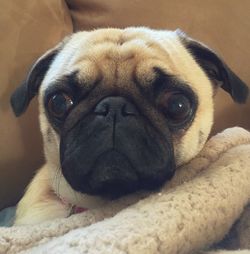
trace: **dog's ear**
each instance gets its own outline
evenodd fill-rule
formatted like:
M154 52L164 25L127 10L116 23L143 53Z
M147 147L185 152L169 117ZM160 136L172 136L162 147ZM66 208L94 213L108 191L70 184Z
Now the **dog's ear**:
M50 65L55 57L61 49L61 45L59 45L54 48L48 51L38 59L32 67L23 83L15 90L11 97L11 105L14 112L16 116L20 116L21 114L25 112L31 100L37 93L39 89L39 87L45 75L48 70Z
M230 94L234 101L238 103L245 103L248 97L248 86L228 67L219 56L205 45L188 37L185 33L178 29L177 28L176 32L184 45L193 56L207 74L212 81L217 85L218 85L223 89Z

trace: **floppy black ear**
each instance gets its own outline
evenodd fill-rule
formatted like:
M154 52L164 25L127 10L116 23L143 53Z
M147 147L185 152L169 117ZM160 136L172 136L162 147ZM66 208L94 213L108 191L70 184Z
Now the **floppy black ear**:
M14 112L16 116L20 116L21 114L25 112L31 100L37 93L40 85L51 63L59 51L59 46L48 51L42 56L37 60L31 69L26 79L14 92L11 97L11 105Z
M200 65L207 74L212 81L217 84L223 89L230 94L234 101L238 103L245 103L248 97L248 86L228 67L219 56L205 45L188 37L179 29L176 31L185 46L194 57L195 59Z

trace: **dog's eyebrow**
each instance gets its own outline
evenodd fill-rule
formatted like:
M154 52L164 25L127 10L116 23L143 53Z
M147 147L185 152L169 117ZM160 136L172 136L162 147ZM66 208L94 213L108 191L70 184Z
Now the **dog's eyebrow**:
M186 90L191 90L190 87L187 82L186 82L179 77L178 76L167 73L165 71L158 67L155 67L153 68L156 74L156 76L153 82L152 83L152 87L154 96L156 96L164 90L173 90L177 89L188 91Z
M134 81L137 87L141 92L142 94L146 95L149 99L153 99L154 100L159 94L165 90L190 90L188 84L177 76L171 74L166 72L166 71L159 67L153 67L153 71L155 75L154 79L151 81L151 85L147 86L144 85L140 83L140 82L134 74Z
M74 71L74 72L62 76L51 83L45 92L45 96L52 94L60 90L71 93L76 94L83 93L84 87L82 83L79 79L77 75L78 73L78 71Z
M142 94L147 95L149 96L147 97L152 97L152 94L154 97L158 94L164 89L168 86L173 87L173 83L175 82L176 78L176 77L163 71L160 67L153 67L152 69L154 74L155 74L153 79L150 82L150 84L146 85L142 83L141 82L138 78L134 72L133 79L133 80L136 86L141 92Z
M59 86L60 83L60 86L65 85L69 87L73 90L76 91L80 91L78 90L83 88L83 84L80 81L78 77L78 71L75 71L69 74L67 74L63 76L58 80L57 81ZM56 84L55 85L56 87Z
M180 83L176 76L169 74L164 71L160 68L158 67L154 67L153 69L156 75L155 74L155 79L153 80L152 85L154 95L155 95L159 94L162 90L166 88L166 86L170 88L171 87L173 87L173 84Z

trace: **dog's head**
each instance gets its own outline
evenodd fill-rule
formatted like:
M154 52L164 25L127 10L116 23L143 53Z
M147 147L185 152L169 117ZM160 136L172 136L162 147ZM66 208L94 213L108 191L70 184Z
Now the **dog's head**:
M54 179L58 169L62 172L61 181L67 182L72 192L97 196L116 197L139 190L149 190L157 188L173 176L176 167L188 161L200 151L208 137L213 120L213 96L218 86L224 89L237 103L245 103L248 91L246 86L215 53L202 44L189 38L180 31L157 31L144 28L129 28L124 30L116 29L102 29L89 32L79 32L66 39L39 59L32 68L25 82L16 90L11 99L13 109L17 116L21 115L26 109L31 99L37 94L39 95L41 128L44 140L46 158L51 172L51 178ZM55 188L58 183L51 183Z

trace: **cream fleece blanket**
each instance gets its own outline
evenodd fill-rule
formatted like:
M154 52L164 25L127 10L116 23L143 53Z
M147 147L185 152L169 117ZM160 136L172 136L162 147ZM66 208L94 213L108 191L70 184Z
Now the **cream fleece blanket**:
M65 219L60 219L33 226L23 226L8 228L0 228L0 253L50 253L66 253L73 254L77 253L92 254L163 254L196 253L203 254L228 253L241 254L250 253L250 208L248 204L250 197L250 133L243 129L235 127L227 130L211 138L199 155L190 162L178 169L174 178L164 186L160 192L149 195L139 194L127 197L101 208L75 215ZM218 248L243 249L235 251L219 251Z

